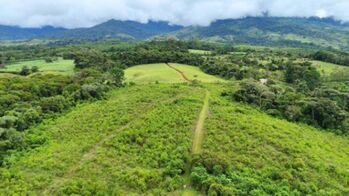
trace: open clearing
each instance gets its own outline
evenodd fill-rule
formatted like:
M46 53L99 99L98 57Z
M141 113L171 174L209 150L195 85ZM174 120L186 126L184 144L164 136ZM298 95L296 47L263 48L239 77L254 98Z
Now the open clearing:
M179 70L183 72L189 80L197 80L204 83L211 83L226 82L226 80L210 75L207 74L201 71L200 68L193 66L186 65L180 64L170 63L170 65Z
M139 84L146 84L158 82L161 83L180 83L187 82L181 75L181 74L164 63L162 64L154 64L140 65L129 68L125 70L126 83L133 82ZM220 78L210 75L206 74L199 69L198 67L180 64L176 64L170 63L170 65L177 69L181 71L186 75L190 81L195 79L205 83L224 82L226 81Z
M211 54L213 52L206 50L201 50L193 49L189 49L189 52L194 54L207 55Z
M125 74L126 82L133 82L139 84L145 84L158 82L163 83L176 83L185 82L178 74L176 71L170 68L165 64L148 64L146 65L140 65L129 68L125 70Z
M47 63L43 60L42 60L25 61L7 65L4 67L6 68L0 69L0 71L18 72L21 71L22 67L26 66L29 68L31 68L35 66L39 68L39 71L44 73L45 74L60 74L69 75L73 73L74 68L74 64L72 60L66 60L60 59L51 63Z
M325 62L321 61L311 61L313 64L319 71L323 76L327 77L331 75L333 73L337 71L349 72L349 67L339 65Z

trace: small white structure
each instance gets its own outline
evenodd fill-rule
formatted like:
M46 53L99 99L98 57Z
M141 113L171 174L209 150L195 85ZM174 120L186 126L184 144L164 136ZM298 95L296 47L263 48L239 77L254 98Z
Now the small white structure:
M268 83L268 79L263 79L265 78L261 79L260 78L260 83L264 85L266 85Z

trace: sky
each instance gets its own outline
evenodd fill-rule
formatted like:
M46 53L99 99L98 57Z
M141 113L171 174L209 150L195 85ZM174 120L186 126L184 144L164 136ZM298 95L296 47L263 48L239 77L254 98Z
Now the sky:
M186 26L191 25L195 25L206 26L217 19L238 18L249 16L260 16L264 12L268 11L270 16L294 16L305 17L312 16L325 17L332 16L339 20L349 21L349 0L0 0L0 24L7 25L15 25L23 27L39 27L47 25L58 27L74 28L79 27L89 27L106 21L110 19L125 20L133 20L145 23L150 20L159 21L168 21L173 24L177 24Z

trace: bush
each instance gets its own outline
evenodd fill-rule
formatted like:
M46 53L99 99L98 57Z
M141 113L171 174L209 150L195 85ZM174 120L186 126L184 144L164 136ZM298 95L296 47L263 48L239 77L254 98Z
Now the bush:
M25 76L29 75L31 72L31 70L27 67L29 66L23 66L20 72L19 73L20 75Z
M31 72L34 73L39 72L39 68L37 66L33 66L31 69Z
M44 98L41 100L40 105L44 113L57 112L63 112L69 105L69 103L63 96L59 95L57 96L56 96Z
M105 87L103 85L97 84L86 84L82 86L80 90L80 99L84 100L95 99L102 99L105 95Z

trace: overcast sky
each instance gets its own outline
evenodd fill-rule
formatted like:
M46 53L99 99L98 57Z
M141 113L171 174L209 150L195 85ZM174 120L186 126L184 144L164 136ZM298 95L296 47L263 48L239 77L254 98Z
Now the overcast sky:
M269 11L270 15L275 16L318 16L320 17L333 16L337 19L349 21L349 0L0 0L0 24L11 25L17 25L25 27L37 27L47 25L58 26L70 28L77 27L88 27L105 21L110 19L131 20L146 22L149 20L165 20L175 24L188 25L207 25L211 22L218 19L234 18L238 18L246 16L258 16L264 11Z

